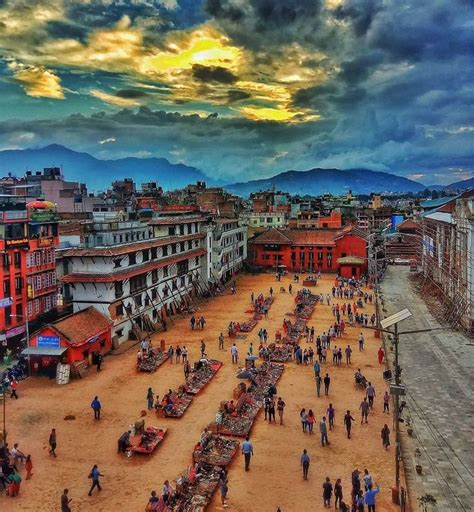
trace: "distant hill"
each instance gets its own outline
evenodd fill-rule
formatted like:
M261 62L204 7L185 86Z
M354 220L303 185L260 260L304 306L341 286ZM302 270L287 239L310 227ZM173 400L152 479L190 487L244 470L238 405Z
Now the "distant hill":
M38 149L10 150L0 151L0 173L5 174L9 172L20 177L28 170L37 171L44 167L63 166L66 181L76 181L86 183L90 190L105 190L115 180L130 177L139 185L143 182L156 181L165 189L181 188L191 183L204 180L209 184L214 183L198 169L181 164L173 164L164 158L126 158L114 160L100 160L87 153L77 152L63 146L54 144Z
M351 169L345 170L316 168L306 171L290 171L284 172L270 178L232 184L224 186L227 190L238 195L247 196L252 192L274 188L288 193L302 195L306 194L313 195L319 195L325 193L342 194L350 190L355 194L369 194L373 192L418 192L425 189L424 185L406 178L383 172L377 172L364 169Z
M474 188L474 177L469 179L452 183L450 185L443 187L444 189L465 190L469 189Z

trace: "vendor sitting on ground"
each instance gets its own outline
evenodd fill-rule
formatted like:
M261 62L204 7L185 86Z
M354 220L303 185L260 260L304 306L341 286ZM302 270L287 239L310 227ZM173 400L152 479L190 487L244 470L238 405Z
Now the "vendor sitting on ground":
M225 407L225 411L227 414L231 414L235 412L236 408L233 400L230 400L232 401L226 403Z
M130 438L131 432L130 430L123 433L118 440L118 453L125 453L130 445Z

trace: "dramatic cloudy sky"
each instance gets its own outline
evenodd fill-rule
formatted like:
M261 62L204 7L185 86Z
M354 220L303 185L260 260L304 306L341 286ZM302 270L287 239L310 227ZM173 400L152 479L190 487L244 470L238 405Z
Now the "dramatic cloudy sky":
M474 0L0 0L0 149L38 147L55 142L102 157L159 156L198 167L208 174L228 180L264 177L289 169L305 170L314 167L364 167L398 173L428 183L445 183L471 177L474 169Z

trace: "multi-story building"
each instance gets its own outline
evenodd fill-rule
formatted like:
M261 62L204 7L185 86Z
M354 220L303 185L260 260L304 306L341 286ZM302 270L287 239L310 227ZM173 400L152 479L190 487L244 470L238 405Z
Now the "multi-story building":
M290 219L288 224L290 228L303 229L307 229L316 228L314 229L325 228L336 229L342 227L342 213L338 210L332 210L329 215L321 215L319 211L300 211L297 215L296 219Z
M2 285L0 289L0 337L3 347L18 347L26 334L28 327L32 330L39 326L42 318L56 311L58 292L55 268L55 247L59 244L58 231L58 216L51 204L39 201L27 204L24 198L2 197L0 204L0 250L2 254L2 264L0 268L0 278Z
M365 234L352 226L348 226L339 230L328 230L271 229L253 239L251 243L253 258L252 263L258 266L272 268L276 270L280 267L292 271L299 272L303 271L314 272L337 272L346 277L358 277L367 270L367 239Z
M454 322L472 332L474 328L474 236L474 190L469 190L425 214L422 218L422 271L425 277L439 288L442 292L442 297L447 306L445 318Z
M239 220L236 218L229 219L223 218L216 218L209 223L209 228L212 232L211 245L212 249L211 254L211 265L210 276L214 281L225 282L232 278L243 266L243 264L247 257L247 227L239 225Z
M75 312L93 306L113 321L112 334L115 345L125 341L131 337L141 337L160 328L165 328L169 316L177 312L185 301L196 294L207 292L208 281L203 274L207 265L207 236L202 227L204 219L196 214L154 217L149 223L129 222L116 218L92 223L81 247L65 250L62 255L64 269L62 281L69 289Z
M253 212L249 212L241 215L242 223L246 225L251 228L279 228L287 226L287 221L285 213L281 212L263 212L259 213Z

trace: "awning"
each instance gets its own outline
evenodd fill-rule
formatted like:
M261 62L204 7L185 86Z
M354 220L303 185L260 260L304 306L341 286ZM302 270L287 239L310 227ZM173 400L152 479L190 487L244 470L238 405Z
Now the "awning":
M21 352L22 355L46 356L60 356L69 349L66 347L52 348L46 347L28 347Z

